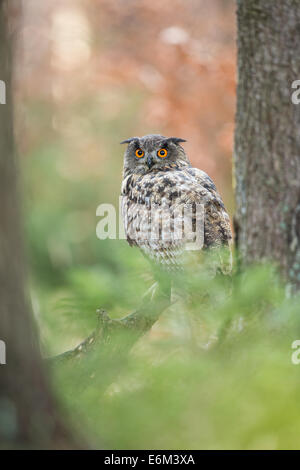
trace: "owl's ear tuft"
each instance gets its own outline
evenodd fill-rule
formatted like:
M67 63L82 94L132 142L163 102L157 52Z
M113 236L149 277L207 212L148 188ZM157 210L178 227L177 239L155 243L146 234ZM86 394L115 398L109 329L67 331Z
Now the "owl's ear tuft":
M181 138L174 137L170 137L166 139L167 142L171 142L175 144L178 144L182 142L186 142L186 140Z
M140 139L137 137L132 137L130 138L129 138L120 142L120 144L128 144L134 141L138 141Z

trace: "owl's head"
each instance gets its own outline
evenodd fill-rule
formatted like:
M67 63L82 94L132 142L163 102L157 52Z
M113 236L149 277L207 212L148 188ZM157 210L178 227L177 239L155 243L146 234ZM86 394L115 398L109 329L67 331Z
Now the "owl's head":
M132 171L143 174L148 173L154 170L161 170L189 165L189 160L184 150L180 145L181 142L185 142L185 140L177 137L171 137L167 138L161 135L147 135L142 137L132 137L121 142L121 144L129 144L124 155L124 171L128 173Z

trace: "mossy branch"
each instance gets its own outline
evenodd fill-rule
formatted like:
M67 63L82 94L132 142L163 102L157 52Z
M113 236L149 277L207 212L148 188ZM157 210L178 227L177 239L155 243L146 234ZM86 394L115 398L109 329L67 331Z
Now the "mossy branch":
M95 329L86 339L73 349L47 359L50 363L81 358L97 347L111 346L115 349L118 345L112 340L122 332L128 332L133 333L128 336L128 340L120 346L124 353L124 348L128 351L140 337L150 330L153 325L158 319L163 311L171 305L170 296L170 292L166 293L166 291L160 288L159 284L155 283L146 293L143 297L142 302L138 309L126 316L120 319L112 319L104 309L97 309L97 325Z

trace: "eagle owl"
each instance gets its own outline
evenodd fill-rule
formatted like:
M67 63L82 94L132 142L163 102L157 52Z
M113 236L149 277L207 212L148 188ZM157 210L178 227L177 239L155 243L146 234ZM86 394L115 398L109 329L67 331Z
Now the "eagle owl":
M224 274L231 271L231 243L232 237L229 217L214 183L206 173L197 168L193 168L181 144L186 141L180 138L172 137L167 138L161 135L147 135L142 137L132 137L120 143L128 145L124 155L124 163L122 189L122 214L125 233L129 244L138 247L149 260L164 271L171 272L185 269L185 254L187 249L192 250L189 254L196 257L195 250L223 247L221 251L228 255L218 255L218 266Z

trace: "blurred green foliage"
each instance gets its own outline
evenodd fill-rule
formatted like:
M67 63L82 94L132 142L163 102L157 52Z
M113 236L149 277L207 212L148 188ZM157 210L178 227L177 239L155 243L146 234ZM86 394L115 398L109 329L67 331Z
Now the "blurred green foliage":
M299 448L299 423L297 418L300 408L298 393L300 382L299 367L291 362L292 342L300 336L298 313L299 309L299 298L287 299L284 290L271 267L252 267L245 273L235 275L230 286L227 278L219 278L212 281L202 275L192 278L197 285L194 295L178 301L164 313L156 326L135 345L128 358L103 349L85 357L79 364L68 363L55 367L55 387L60 398L68 410L76 429L96 446L120 449L265 449L284 449ZM127 283L124 279L120 281L120 289L126 289Z

